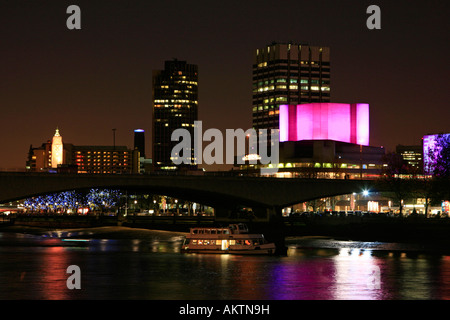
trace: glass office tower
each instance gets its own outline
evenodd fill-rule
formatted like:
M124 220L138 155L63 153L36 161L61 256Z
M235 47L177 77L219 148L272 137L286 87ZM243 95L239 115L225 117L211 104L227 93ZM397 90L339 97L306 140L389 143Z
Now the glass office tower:
M184 157L189 156L192 160L192 164L175 165L171 156L171 152L174 146L180 142L171 140L171 136L173 131L179 128L183 128L189 130L193 138L194 122L198 120L198 69L197 65L189 64L185 61L174 60L166 61L164 70L158 70L153 72L153 146L153 163L156 170L196 169L193 148L193 140L191 143L192 149L183 151L189 155L178 155Z
M263 48L257 49L254 56L253 73L253 95L252 112L253 125L254 129L279 129L279 105L293 105L318 102L330 102L330 47L312 46L304 44L284 43L273 43Z

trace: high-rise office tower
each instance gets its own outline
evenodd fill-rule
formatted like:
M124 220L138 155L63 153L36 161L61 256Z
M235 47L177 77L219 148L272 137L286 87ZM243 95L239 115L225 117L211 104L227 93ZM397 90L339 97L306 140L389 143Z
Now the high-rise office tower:
M139 151L140 152L140 156L141 158L145 158L145 131L142 129L135 129L134 132L134 149Z
M178 144L178 141L171 141L171 136L173 131L179 128L187 129L194 138L194 121L198 120L198 69L197 65L189 64L184 61L179 61L175 59L170 61L166 61L164 70L153 71L153 163L156 170L174 170L182 168L195 169L197 165L175 165L171 156L171 152L174 146ZM195 163L193 144L191 140L192 149L182 151L187 153L179 156L192 159L192 163Z
M253 73L253 128L258 129L279 129L279 105L294 105L317 102L330 102L330 47L312 46L304 44L284 43L272 43L264 48L256 50L254 58Z

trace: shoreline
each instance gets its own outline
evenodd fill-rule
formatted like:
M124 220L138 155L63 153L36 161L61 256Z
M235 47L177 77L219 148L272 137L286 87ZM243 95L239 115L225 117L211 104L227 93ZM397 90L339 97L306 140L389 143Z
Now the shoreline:
M153 239L156 237L162 240L171 238L175 236L183 236L187 233L182 232L150 229L128 227L114 226L85 227L65 228L53 228L29 226L19 226L13 225L13 226L0 227L0 233L4 232L8 233L27 234L35 236L44 236L53 235L56 237L60 237L69 236L74 239L81 238L100 239L123 240L140 238L147 239Z

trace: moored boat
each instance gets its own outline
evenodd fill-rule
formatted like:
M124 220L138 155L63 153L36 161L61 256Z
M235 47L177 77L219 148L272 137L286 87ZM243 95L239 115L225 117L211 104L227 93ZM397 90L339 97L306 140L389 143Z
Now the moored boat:
M183 243L181 252L190 253L208 253L231 254L273 254L276 248L274 243L270 243L265 239L263 234L252 234L248 233L248 229L245 224L239 223L241 224L232 224L227 227L215 227L191 228Z

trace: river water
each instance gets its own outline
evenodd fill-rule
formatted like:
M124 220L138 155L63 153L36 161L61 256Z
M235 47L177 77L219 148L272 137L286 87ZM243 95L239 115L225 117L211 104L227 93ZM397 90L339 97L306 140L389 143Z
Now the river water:
M0 299L43 299L48 300L85 299L90 300L109 299L194 300L424 300L450 300L450 255L413 245L349 241L315 238L288 238L286 242L288 246L287 256L254 256L187 254L180 253L182 233L116 228L101 228L66 232L22 233L0 232ZM67 280L71 275L66 269L72 265L78 266L81 289L68 289ZM90 240L86 241L61 241L64 240Z

